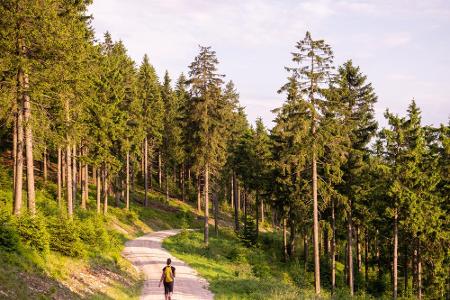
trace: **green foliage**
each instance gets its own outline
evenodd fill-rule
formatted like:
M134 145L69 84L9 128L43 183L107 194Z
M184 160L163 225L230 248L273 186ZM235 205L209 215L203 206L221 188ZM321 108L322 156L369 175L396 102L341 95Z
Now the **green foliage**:
M80 228L75 220L64 217L54 217L49 220L49 224L48 228L50 235L50 249L71 257L80 257L84 255L85 251L84 246L80 238Z
M13 223L16 228L18 235L20 236L21 244L27 247L38 251L43 253L47 253L51 244L51 238L47 230L46 222L44 216L40 215L32 216L28 214L22 214L22 215L13 219Z
M16 230L12 222L10 215L4 210L0 209L0 251L4 251L11 252L18 251L20 243L19 235Z

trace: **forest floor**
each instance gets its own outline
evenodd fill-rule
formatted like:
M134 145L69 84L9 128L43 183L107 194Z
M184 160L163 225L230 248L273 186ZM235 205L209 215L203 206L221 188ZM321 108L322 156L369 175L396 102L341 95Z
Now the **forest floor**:
M135 267L143 272L146 278L144 284L141 296L142 300L158 299L162 299L164 290L162 286L158 288L158 284L161 276L161 271L165 264L167 258L171 257L172 261L172 266L176 268L176 275L174 289L174 293L172 299L177 300L185 299L200 300L206 300L213 299L213 295L208 289L208 282L197 274L197 272L180 259L175 258L166 250L162 248L162 241L166 238L178 234L181 230L165 230L151 233L127 242L123 254Z

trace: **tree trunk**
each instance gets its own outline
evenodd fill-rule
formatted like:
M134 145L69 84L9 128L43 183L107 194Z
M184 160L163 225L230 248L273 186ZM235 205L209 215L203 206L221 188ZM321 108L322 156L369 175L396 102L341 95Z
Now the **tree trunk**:
M259 234L259 191L260 190L256 189L256 201L255 205L256 219L256 237L258 240Z
M18 141L17 134L17 104L15 101L13 104L13 147L11 155L12 155L13 163L13 199L16 199L15 194L16 180L17 160L17 139Z
M165 170L165 189L166 201L168 202L170 198L169 193L169 178L168 169L166 165Z
M209 241L209 225L208 221L209 217L209 168L208 164L206 164L205 169L205 175L204 192L205 202L204 223L204 241L205 245L208 245Z
M60 146L58 146L58 152L57 175L57 195L58 207L61 208L62 202L62 180L61 176L62 176L61 172L62 164L62 151Z
M328 228L326 225L325 228L323 230L323 234L324 254L325 256L329 256L329 235Z
M215 234L217 238L219 234L219 209L218 196L215 192L213 195L214 214L214 218L215 224L214 222L215 228Z
M404 269L404 293L403 291L404 296L406 296L408 291L408 243L405 243L404 256L404 263L403 267Z
M264 217L264 199L260 199L260 203L261 215L261 223L263 224L265 220Z
M23 109L24 119L24 132L26 155L26 160L27 182L27 198L28 210L32 216L36 213L35 202L35 188L34 171L33 148L33 139L31 123L31 111L30 98L28 94L29 82L28 75L24 73L22 69L19 69L19 73L22 73L19 79L22 78L21 87L23 90L21 91L22 95Z
M201 211L201 176L199 173L197 176L197 211L200 215Z
M417 296L419 300L423 299L422 298L422 263L420 247L420 241L418 238L417 243Z
M66 154L64 150L62 150L61 162L62 178L62 187L65 188L66 186L66 170L67 166L66 161Z
M369 278L368 277L368 264L369 246L369 235L367 229L365 231L365 253L364 257L365 273L365 285L366 291L368 288L368 282Z
M284 216L283 221L283 245L284 261L287 262L288 258L287 241L287 230L286 219Z
M161 152L159 149L158 154L158 179L159 187L161 190L162 186L162 161Z
M153 187L153 159L150 159L152 160L148 163L149 167L148 178L149 182L149 186L152 191Z
M239 194L237 181L235 172L233 170L232 177L233 191L232 191L234 203L234 211L235 231L238 232L239 232L240 228L239 219Z
M304 238L304 269L306 273L307 271L308 264L309 252L309 242L308 235L309 234L305 233Z
M375 242L376 252L377 270L377 275L378 279L381 279L382 272L381 265L380 249L379 240L379 232L377 228L376 233L376 238Z
M144 206L147 207L148 205L148 141L147 137L145 137L144 142L144 164L143 168L144 178Z
M347 253L347 262L348 278L348 282L350 294L352 296L354 295L354 291L353 270L353 256L352 247L353 241L352 236L353 232L352 227L352 215L351 208L350 208L350 212L348 218L348 232ZM349 206L351 207L352 205Z
M109 192L108 185L108 175L107 170L105 165L104 164L103 171L103 179L104 199L103 212L106 216L107 213L108 207L108 196Z
M182 200L184 203L186 197L185 184L185 166L184 162L183 162L181 170L180 183L181 183L182 195Z
M73 192L72 183L73 183L72 179L72 175L71 162L72 164L71 153L72 153L70 143L69 144L69 139L67 139L66 154L66 172L67 178L66 185L67 191L66 189L67 205L68 214L71 218L73 214Z
M78 174L77 173L77 161L76 157L77 157L76 149L76 145L74 143L73 148L73 154L72 158L73 162L72 164L73 178L72 176L73 182L73 199L74 205L77 201L77 182L78 184L77 178Z
M234 208L234 180L233 175L234 177L234 171L231 177L230 178L231 180L230 184L231 182L230 188L231 186L230 191L230 205L233 210ZM236 225L235 228L236 230Z
M130 158L129 151L127 151L126 156L126 194L125 198L126 206L126 210L129 210L129 206L130 192Z
M335 206L334 197L331 202L332 207L331 212L331 217L332 235L331 240L332 238L331 245L331 261L332 259L331 266L332 266L331 273L331 282L332 294L334 294L336 286L336 237L335 210Z
M100 214L101 210L101 169L97 169L96 172L96 199L97 209L97 213Z
M359 236L360 236L359 226L357 225L355 226L356 232L356 252L358 272L359 274L362 270L362 260L361 245Z
M23 199L22 187L23 189L23 170L24 164L23 157L24 143L23 120L22 107L22 103L20 100L20 96L18 96L18 110L16 113L17 138L17 145L16 162L15 166L16 170L15 175L14 198L14 214L18 216L21 212Z
M47 159L47 148L48 147L44 146L43 155L43 175L44 183L48 182L47 181L48 176Z
M393 254L393 300L397 299L397 288L398 276L398 248L398 230L397 217L398 219L397 211L395 211L394 216L394 226L393 233L394 237Z
M313 196L313 231L314 253L314 262L315 270L314 268L315 287L315 291L316 295L320 295L320 274L319 241L319 231L318 210L317 187L317 167L316 154L313 148L312 171L312 186L313 192L312 190Z
M85 162L83 162L81 166L80 172L81 182L81 208L85 210L86 209L87 197L87 185L88 187L87 179L88 181L87 174L87 166ZM85 154L85 150L83 146L81 146L80 151L80 156L86 155Z

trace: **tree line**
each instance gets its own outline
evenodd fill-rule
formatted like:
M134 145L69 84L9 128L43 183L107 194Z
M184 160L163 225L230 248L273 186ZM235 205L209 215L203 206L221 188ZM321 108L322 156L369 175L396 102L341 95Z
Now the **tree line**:
M386 111L387 128L379 129L374 116L375 91L361 70L350 60L339 66L334 66L332 47L322 40L314 40L309 32L295 45L290 66L286 67L288 81L277 91L286 98L282 106L275 110L274 127L269 131L259 118L253 127L249 124L234 84L218 71L218 59L211 47L200 47L186 74L180 74L174 85L167 71L161 81L146 54L138 67L128 55L125 45L106 33L102 42L95 40L87 10L90 1L36 0L5 0L0 5L0 113L2 146L10 148L13 165L13 214L36 213L35 173L40 172L44 185L47 180L55 181L57 186L55 197L62 211L70 218L76 209L96 209L98 213L107 213L109 200L129 210L131 200L149 206L148 190L157 190L170 197L196 202L197 210L204 214L204 241L207 246L209 238L209 214L212 208L217 234L221 210L229 209L233 213L235 231L255 243L262 226L269 223L282 230L284 259L288 261L303 258L306 270L313 269L316 295L325 284L333 293L337 287L346 286L351 294L361 291L372 293L391 291L394 299L401 295L436 298L444 297L449 285L449 266L450 124L435 127L422 125L420 108L412 100L405 117ZM344 264L344 279L337 280L337 264ZM303 255L295 250L301 238L303 242ZM89 201L90 188L94 188L95 204ZM134 192L140 186L143 190L143 200Z

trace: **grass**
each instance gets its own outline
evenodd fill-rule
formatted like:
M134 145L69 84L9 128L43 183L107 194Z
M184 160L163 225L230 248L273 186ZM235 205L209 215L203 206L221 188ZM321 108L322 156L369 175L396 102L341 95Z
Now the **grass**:
M47 245L47 249L39 250L23 234L35 233L35 222L28 223L20 221L28 218L24 209L23 217L17 218L11 215L12 206L11 171L0 164L0 299L81 299L138 299L143 285L143 278L128 261L121 256L125 241L153 231L174 228L199 228L202 220L198 220L192 207L180 201L173 199L166 201L164 196L156 192L149 192L149 207L143 207L138 203L143 197L143 192L139 189L132 193L132 203L129 211L125 210L122 202L117 208L110 204L107 216L95 214L95 193L89 194L88 211L79 210L79 198L76 203L76 211L72 221L68 220L64 207L58 208L56 201L56 185L50 182L44 184L40 177L36 183L37 220L44 224L42 230L49 233L48 242L46 237L34 234L36 242ZM59 241L53 228L61 222L73 225L76 241L67 243L65 253L55 250L51 243L65 243L63 238ZM2 236L7 228L20 238L18 245L8 246L8 236L2 240ZM24 223L22 232L18 231L16 224ZM103 240L97 243L97 236ZM91 186L91 192L96 190ZM109 203L115 203L110 198ZM77 249L72 254L71 249ZM1 244L6 241L6 245Z

